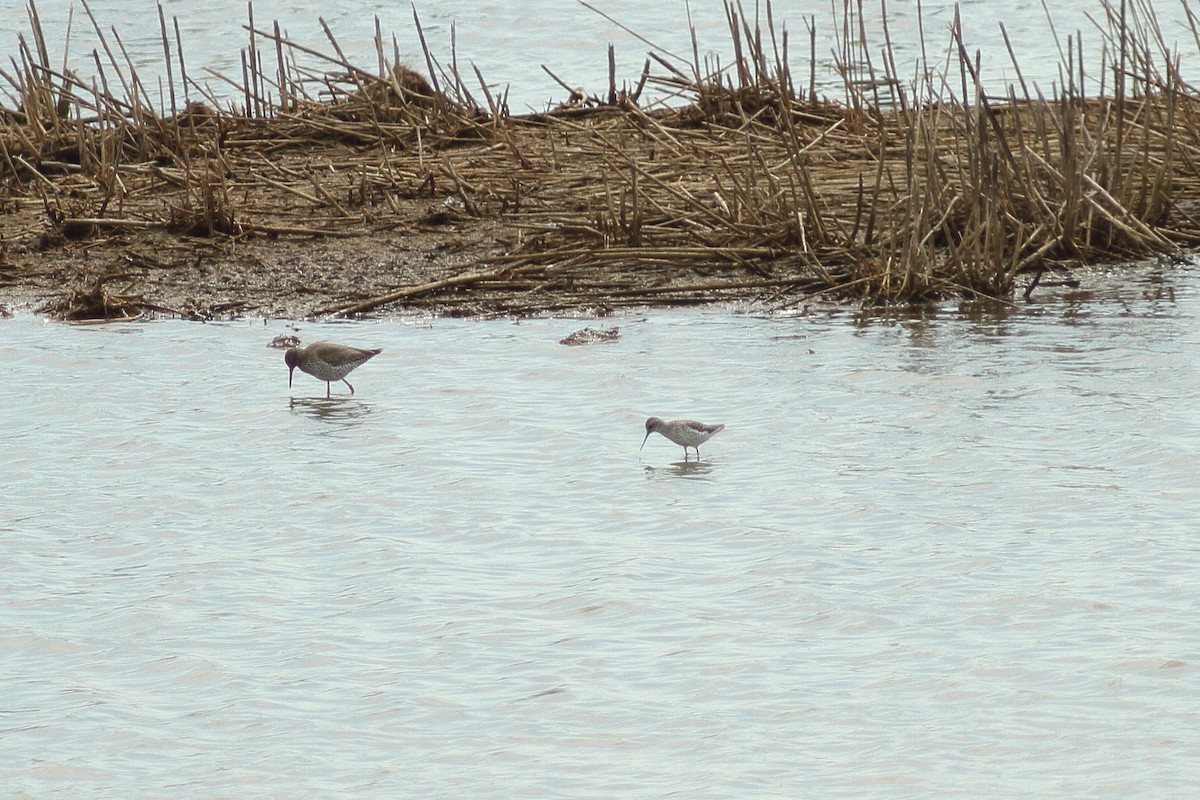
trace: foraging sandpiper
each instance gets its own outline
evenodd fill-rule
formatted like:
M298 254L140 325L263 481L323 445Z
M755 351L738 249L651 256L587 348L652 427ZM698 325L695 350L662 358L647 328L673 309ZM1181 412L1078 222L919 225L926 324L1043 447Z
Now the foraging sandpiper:
M645 424L646 434L642 444L642 449L651 433L659 433L674 443L684 447L686 462L689 447L695 449L699 460L699 454L698 445L704 443L714 435L725 428L724 424L710 425L690 420L677 420L665 421L657 417L650 417Z
M345 378L350 372L382 351L378 349L363 349L325 342L317 342L304 347L290 348L285 354L285 362L289 369L289 388L291 387L294 371L297 367L303 371L327 383L327 398L331 397L331 381L342 380L349 388L352 396L355 389Z

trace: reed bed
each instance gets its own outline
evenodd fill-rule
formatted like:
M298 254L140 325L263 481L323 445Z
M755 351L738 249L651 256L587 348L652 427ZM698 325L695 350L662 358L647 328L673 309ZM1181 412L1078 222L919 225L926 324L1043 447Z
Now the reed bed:
M328 28L329 53L303 47L249 16L241 76L217 76L237 100L221 100L189 73L177 25L160 14L167 85L152 97L119 43L87 12L103 46L92 55L96 78L86 80L53 62L32 2L29 28L9 69L0 71L0 199L8 210L38 209L37 231L6 229L5 238L34 234L43 252L75 242L127 244L138 238L172 236L176 247L231 246L255 238L340 238L350 247L383 231L459 230L485 221L503 231L504 247L450 273L378 282L370 292L348 286L313 310L326 314L357 314L395 305L517 313L561 307L703 302L726 297L752 297L782 306L818 294L869 302L910 302L952 297L1009 298L1020 274L1175 251L1200 242L1197 208L1180 199L1200 197L1200 94L1179 74L1176 55L1165 47L1148 0L1107 3L1096 27L1106 44L1102 64L1082 64L1078 39L1060 41L1062 79L1050 96L1023 79L1015 53L1008 52L1019 78L1003 97L990 96L955 19L942 69L910 76L897 73L890 42L869 42L863 32L861 4L845 0L837 19L843 98L817 97L813 73L798 85L789 68L790 36L765 5L765 26L747 17L739 2L725 2L733 53L732 63L679 62L654 52L639 77L620 86L612 68L606 93L576 93L546 113L516 115L475 69L467 75L454 52L444 65L425 47L423 73L402 61L377 28L375 68L353 66ZM70 316L87 308L131 313L132 289L106 295L105 280L91 273L57 313ZM647 86L672 99L643 103Z

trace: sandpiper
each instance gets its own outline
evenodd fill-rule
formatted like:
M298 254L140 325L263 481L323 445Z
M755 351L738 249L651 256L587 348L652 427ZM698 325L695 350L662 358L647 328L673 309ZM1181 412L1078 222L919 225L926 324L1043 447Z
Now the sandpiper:
M289 369L289 388L291 387L294 371L297 367L303 371L327 383L327 398L331 397L331 381L342 380L349 388L352 396L355 389L345 378L350 372L382 351L378 349L363 349L327 342L317 342L304 347L294 347L285 352L285 362Z
M659 433L674 443L683 446L685 451L685 461L687 460L689 447L695 449L699 460L699 454L698 445L704 443L714 435L725 428L724 424L710 425L690 420L677 420L665 421L657 417L650 417L645 424L646 434L642 444L642 449L651 433Z

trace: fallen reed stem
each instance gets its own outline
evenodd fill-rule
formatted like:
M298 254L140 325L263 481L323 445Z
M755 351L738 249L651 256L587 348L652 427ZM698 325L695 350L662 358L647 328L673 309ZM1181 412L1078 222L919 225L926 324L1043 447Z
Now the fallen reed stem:
M422 75L387 53L377 18L373 71L352 64L324 20L320 21L332 53L299 44L249 14L239 79L215 76L236 88L240 103L222 108L214 93L189 77L178 22L158 10L166 78L157 109L115 29L107 36L87 4L83 6L101 47L91 55L97 77L85 83L66 64L53 67L34 3L28 7L32 32L0 79L15 108L0 110L0 173L4 196L41 198L48 228L67 239L109 231L164 231L202 237L367 236L380 229L502 221L514 242L494 264L324 309L342 315L470 287L543 287L621 285L612 295L664 296L788 286L875 302L1012 295L1018 275L1055 265L1144 256L1200 243L1200 214L1187 198L1200 196L1200 98L1182 76L1147 0L1105 3L1098 25L1107 45L1101 65L1089 74L1077 36L1056 40L1062 54L1062 88L1050 98L1026 80L1004 28L1000 29L1018 81L1001 97L991 96L956 15L941 71L922 69L907 86L900 77L884 11L883 46L870 42L858 0L844 0L837 18L844 103L818 98L814 72L798 95L788 64L789 39L769 1L763 9L766 28L731 0L724 3L733 59L701 59L694 29L690 54L680 57L639 36L652 50L632 92L617 80L615 49L608 47L607 91L588 97L543 68L572 97L560 107L520 117L471 63L484 105L476 104L460 71L454 29L448 68L435 58L415 9L413 17L427 73ZM657 86L685 103L637 105L645 86ZM1087 95L1097 73L1111 94ZM810 52L815 52L815 22L806 19ZM698 270L720 275L710 280L683 280ZM1200 21L1188 11L1193 37L1200 43ZM275 62L268 68L258 50L270 47ZM316 73L304 59L337 71Z

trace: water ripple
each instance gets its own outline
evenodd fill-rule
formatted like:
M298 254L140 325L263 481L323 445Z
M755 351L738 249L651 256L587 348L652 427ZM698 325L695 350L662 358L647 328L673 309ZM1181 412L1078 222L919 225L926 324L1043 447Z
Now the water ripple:
M557 345L578 321L366 323L301 331L385 348L356 374L357 395L323 398L315 381L289 391L269 325L161 323L81 330L20 318L0 322L10 385L35 390L0 395L8 484L0 517L2 732L15 796L279 795L494 796L684 795L688 797L1183 794L1195 789L1192 696L1196 639L1200 436L1193 409L1200 287L1196 271L1179 272L1172 297L1042 305L995 320L946 307L933 315L659 313L622 322L622 341L599 349ZM639 452L645 416L677 413L726 423L697 463L664 441Z

